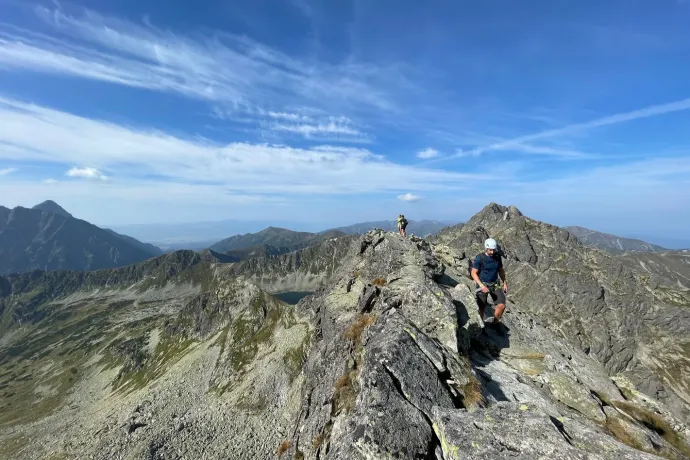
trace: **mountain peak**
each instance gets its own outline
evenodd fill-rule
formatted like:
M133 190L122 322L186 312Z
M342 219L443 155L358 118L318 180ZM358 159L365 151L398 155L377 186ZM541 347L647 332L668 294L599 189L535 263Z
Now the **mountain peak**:
M274 226L270 226L258 233L298 233L292 230L280 227Z
M509 216L523 216L523 214L517 207L513 205L507 206L501 205L494 202L491 202L480 211L478 215L496 214L500 214L504 215L507 211Z
M63 208L55 202L51 200L47 200L33 207L32 209L39 210L46 212L49 212L67 217L74 217Z

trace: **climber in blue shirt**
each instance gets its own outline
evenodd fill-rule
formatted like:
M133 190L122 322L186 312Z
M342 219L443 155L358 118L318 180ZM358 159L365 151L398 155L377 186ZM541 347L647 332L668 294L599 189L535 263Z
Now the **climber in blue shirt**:
M505 272L503 268L502 259L497 249L497 242L492 238L485 240L485 252L476 256L471 271L471 276L477 285L476 296L480 315L483 321L489 294L495 306L494 311L494 316L486 320L487 323L498 323L504 311L506 303L506 299L505 295L508 290ZM501 279L503 281L502 290L500 286Z

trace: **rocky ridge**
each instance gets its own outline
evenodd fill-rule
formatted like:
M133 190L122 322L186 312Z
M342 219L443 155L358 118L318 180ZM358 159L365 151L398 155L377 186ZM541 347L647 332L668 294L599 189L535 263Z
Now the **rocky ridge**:
M667 403L686 424L689 415L686 351L690 338L690 299L678 295L677 289L671 288L649 274L630 269L616 258L583 245L566 230L527 218L516 209L491 204L466 223L447 245L459 252L459 258L479 253L484 238L489 235L499 240L507 258L506 271L512 286L511 299L525 306L534 320L555 331L601 363L611 375L629 379L640 390Z
M644 277L583 246L566 231L523 217L517 209L492 205L434 242L376 229L330 250L339 262L313 268L330 271L313 294L292 307L275 300L252 282L273 271L275 282L305 268L293 258L267 259L257 264L222 264L212 253L168 255L173 258L139 267L103 271L79 281L57 281L33 309L50 313L34 321L13 319L45 283L44 274L1 279L5 329L0 331L0 406L0 453L28 458L247 458L346 459L407 458L434 459L477 458L689 458L682 375L670 381L651 363L667 359L680 366L683 353L660 355L653 345L641 351L641 340L672 335L682 342L682 306L673 309L664 295L648 289ZM501 241L510 284L509 305L502 325L484 326L476 310L466 266L488 233ZM18 410L29 397L39 401L31 415ZM664 386L664 393L650 391L649 380ZM613 289L632 289L635 282L640 286L624 297ZM625 308L642 317L626 319Z

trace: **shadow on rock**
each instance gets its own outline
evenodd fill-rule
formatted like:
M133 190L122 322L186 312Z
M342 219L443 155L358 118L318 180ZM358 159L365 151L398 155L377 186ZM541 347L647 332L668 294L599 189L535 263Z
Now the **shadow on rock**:
M510 347L510 328L503 323L493 324L484 324L480 317L476 300L469 285L460 286L455 282L458 289L454 291L454 297L453 301L457 322L457 348L461 354L466 353L469 358L471 366L481 382L482 390L485 395L496 401L510 401L502 390L500 383L492 378L489 372L483 370L494 360L499 359L501 351ZM487 313L493 316L493 308L490 304Z
M438 284L452 288L456 287L459 283L452 277L447 274L448 273L445 273L439 277L436 281Z

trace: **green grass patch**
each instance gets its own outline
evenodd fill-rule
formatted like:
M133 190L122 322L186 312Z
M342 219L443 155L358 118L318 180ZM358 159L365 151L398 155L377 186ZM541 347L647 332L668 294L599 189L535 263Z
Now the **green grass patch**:
M299 347L289 348L284 355L283 359L289 378L290 383L292 383L302 370L304 363L306 351L308 349L311 337L308 333Z
M114 391L128 393L145 387L151 382L162 376L168 369L182 358L196 342L192 339L171 337L164 336L159 342L151 356L143 356L142 361L135 364L125 365L112 385ZM135 351L137 358L142 357L139 351Z

